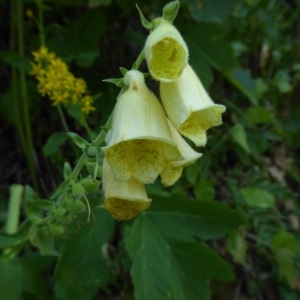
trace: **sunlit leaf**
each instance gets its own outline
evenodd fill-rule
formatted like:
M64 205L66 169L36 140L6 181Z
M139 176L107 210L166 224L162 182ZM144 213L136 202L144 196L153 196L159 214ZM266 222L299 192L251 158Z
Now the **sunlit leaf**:
M263 208L274 208L275 206L275 199L273 195L266 191L256 188L245 188L243 189L242 190L242 194L247 204L248 205L252 207Z

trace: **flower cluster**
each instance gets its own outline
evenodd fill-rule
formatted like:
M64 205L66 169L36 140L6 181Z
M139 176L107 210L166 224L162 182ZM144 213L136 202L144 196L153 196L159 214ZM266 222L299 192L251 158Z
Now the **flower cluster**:
M119 96L113 114L112 126L106 137L106 145L103 149L105 156L103 168L103 186L105 197L103 207L109 211L117 219L130 219L143 210L148 208L151 202L146 193L144 185L152 183L159 177L164 186L173 185L180 177L184 167L194 162L203 155L195 151L185 140L182 135L193 141L196 146L203 146L207 143L206 131L213 126L222 124L221 114L225 111L225 106L216 104L209 97L196 74L188 63L188 47L178 31L168 20L160 18L146 40L144 51L150 75L159 82L161 103L146 85L143 74L136 70L129 70L124 77L124 83L126 87Z
M32 64L32 69L31 74L37 78L38 82L38 91L43 96L47 95L53 102L53 105L63 104L80 105L82 111L87 114L91 111L95 109L92 105L92 97L87 94L87 88L86 83L83 79L77 78L69 71L67 66L60 58L56 57L54 53L48 52L48 49L42 46L38 51L33 52L34 61Z

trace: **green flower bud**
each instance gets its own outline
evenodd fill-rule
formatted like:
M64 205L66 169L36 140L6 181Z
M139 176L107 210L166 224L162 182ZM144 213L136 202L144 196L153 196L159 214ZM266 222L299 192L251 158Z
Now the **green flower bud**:
M82 184L87 194L88 193L92 193L96 191L98 189L100 182L99 180L95 180L91 178L85 178L80 181L80 184Z
M70 198L66 200L66 206L68 211L73 214L77 214L81 212L85 209L85 205L84 204L81 200L77 199L70 199Z
M72 190L71 188L72 194L72 196L76 198L80 198L85 195L85 190L82 184L78 183L76 183L72 185Z
M87 153L88 155L93 157L97 155L98 153L98 149L94 146L89 146L87 150Z
M52 212L52 213L56 218L60 218L65 216L66 212L67 212L65 208L59 206L55 206Z
M49 224L49 229L50 233L54 236L61 236L64 232L65 230L63 226L59 224Z

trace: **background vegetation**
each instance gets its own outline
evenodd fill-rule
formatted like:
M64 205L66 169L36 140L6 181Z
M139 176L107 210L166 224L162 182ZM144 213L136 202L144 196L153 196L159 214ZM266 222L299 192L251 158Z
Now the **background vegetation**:
M92 207L91 223L86 225L86 213L82 213L69 225L63 235L38 236L32 232L33 224L47 209L50 199L41 205L40 199L48 199L63 180L63 165L66 160L74 166L80 154L68 137L60 113L47 98L39 96L35 79L30 75L32 54L41 44L37 20L43 15L45 45L65 61L74 75L85 79L97 109L85 118L72 106L62 107L68 129L90 140L99 132L112 112L119 89L101 80L120 76L119 67L130 68L143 47L147 33L140 23L134 0L45 0L41 8L41 1L25 0L0 0L0 115L1 121L0 172L0 246L3 250L0 262L0 299L136 299L140 300L167 299L187 300L198 299L300 299L299 239L300 127L299 89L300 73L300 2L295 0L183 0L175 23L189 46L191 64L216 102L227 106L222 126L211 130L204 155L197 163L185 169L184 174L178 183L167 189L156 183L147 189L153 201L151 208L131 221L116 222L100 206L103 201L101 189L88 197ZM15 233L7 231L8 199L21 188L16 183L22 184L24 188L19 227ZM158 0L136 1L148 20L158 17L166 2ZM156 82L149 80L148 84L156 88Z

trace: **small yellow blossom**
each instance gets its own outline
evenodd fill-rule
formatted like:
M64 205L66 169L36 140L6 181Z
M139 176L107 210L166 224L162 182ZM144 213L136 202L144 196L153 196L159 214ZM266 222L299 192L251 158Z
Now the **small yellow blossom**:
M125 220L133 218L137 214L142 211L148 208L151 203L151 199L148 198L144 185L135 178L131 178L127 181L120 182L114 179L113 173L105 158L103 164L102 182L105 200L102 207L109 211L115 219L121 220Z
M168 166L160 173L161 179L164 186L170 186L174 184L180 177L184 168L185 167L192 164L199 158L202 156L202 153L199 153L193 150L187 142L186 142L175 128L172 123L168 119L168 122L171 132L173 138L177 145L179 151L180 151L182 158L181 160L170 162Z
M149 90L145 84L144 78L142 73L135 70L130 70L125 76L125 83L130 87L118 99L113 115L112 127L106 139L107 146L102 149L105 151L106 158L113 171L115 179L121 181L126 181L133 177L145 184L153 183L160 173L170 162L182 158L173 139L162 107L155 95Z
M146 41L144 49L145 51L145 56L151 76L155 79L160 81L169 82L174 80L179 77L188 62L188 49L184 40L181 35L175 27L170 23L166 21L161 21L157 27L154 31L150 33Z
M56 57L54 53L48 52L47 48L42 46L38 51L33 52L33 59L31 75L35 76L38 81L38 91L43 96L48 96L53 101L53 105L63 104L80 105L82 111L87 114L91 111L95 109L92 105L93 98L87 94L87 87L86 83L83 79L77 78L69 71L67 66L61 59Z
M215 104L210 98L204 88L200 80L190 66L188 65L184 70L181 76L173 82L168 83L162 82L160 84L160 94L163 105L170 120L179 132L190 139L198 146L204 146L207 141L206 132L210 127L220 125L222 121L221 115L226 109L224 105Z

